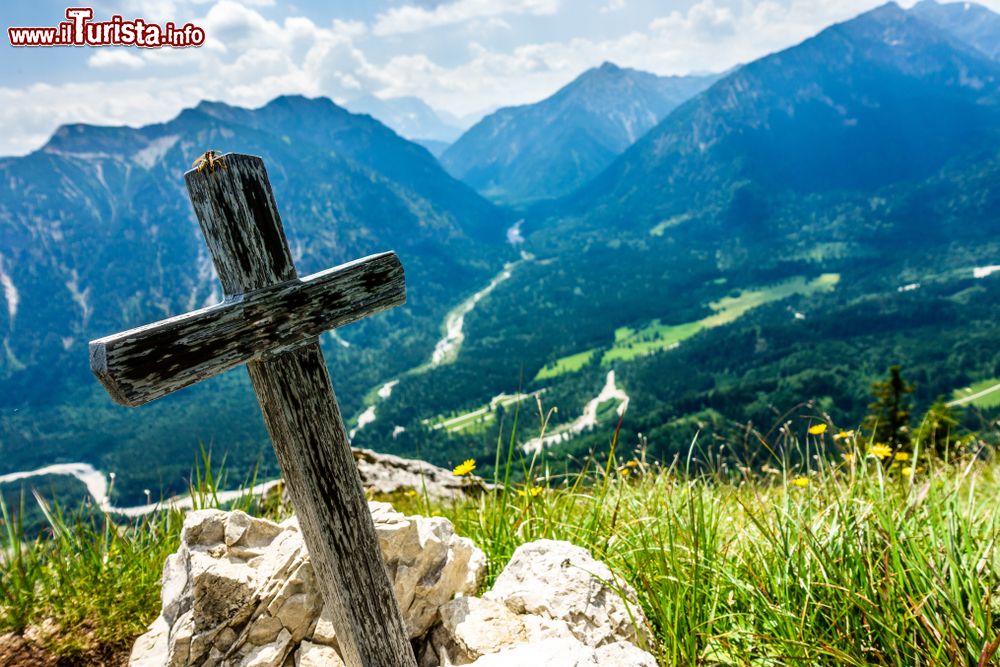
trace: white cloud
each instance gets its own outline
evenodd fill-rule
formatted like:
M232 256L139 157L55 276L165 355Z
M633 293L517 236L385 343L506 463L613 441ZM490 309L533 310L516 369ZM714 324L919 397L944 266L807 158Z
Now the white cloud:
M680 31L704 33L714 33L720 31L730 31L735 27L736 17L734 13L730 8L716 6L714 0L700 0L683 14L675 10L668 15L654 20L650 25L651 30L662 31Z
M879 0L763 0L756 3L744 0L739 5L723 4L724 0L699 0L683 11L672 11L635 30L606 39L581 38L521 45L510 50L491 49L480 43L469 43L469 59L447 68L421 55L396 56L371 72L371 78L382 84L381 92L388 96L417 95L434 106L460 116L491 106L529 103L546 97L586 69L606 61L662 74L683 74L695 71L720 71L792 45L812 35L833 22L846 19L874 6Z
M878 4L882 0L674 0L657 13L667 0L599 0L559 4L558 0L448 0L434 8L417 7L414 0L378 14L370 10L371 22L334 20L320 24L310 18L251 7L247 0L121 0L117 6L124 15L143 16L142 7L169 6L174 13L163 20L189 20L206 28L207 45L193 49L94 49L88 55L89 78L72 83L0 87L0 155L26 152L41 146L59 124L73 122L140 125L164 121L205 98L256 107L281 94L325 95L340 101L368 92L383 98L416 95L435 107L462 118L496 106L529 103L548 96L586 69L606 61L663 74L681 74L693 71L720 71L799 42L835 21L843 20ZM558 38L531 29L537 16L556 13L560 31ZM407 32L461 23L463 29L429 33ZM619 32L605 34L592 28L602 20L618 26ZM613 21L601 13L602 8L616 8ZM996 7L1000 0L986 0Z
M364 34L365 25L355 22L335 21L323 28L306 18L296 17L276 22L233 0L222 0L206 8L206 16L195 20L218 45L192 49L153 49L149 50L95 49L87 63L94 68L146 66L141 78L110 77L100 80L53 85L40 83L18 88L0 86L0 127L18 129L0 135L0 155L21 154L40 147L60 124L71 123L140 125L164 121L207 98L245 106L260 106L276 96L295 93L341 98L372 82L366 74L371 68L363 53L352 45L352 38Z
M624 9L626 4L626 0L609 0L606 4L601 7L599 11L602 13L610 13L620 11Z
M116 67L124 67L132 69L137 69L141 68L145 65L145 61L140 57L131 51L120 48L112 48L102 48L94 52L87 61L88 65L95 68Z
M374 34L381 36L394 34L418 32L432 28L463 23L472 19L496 17L509 14L550 15L556 13L559 7L559 0L457 0L430 9L414 5L405 5L393 8L377 16L375 20Z

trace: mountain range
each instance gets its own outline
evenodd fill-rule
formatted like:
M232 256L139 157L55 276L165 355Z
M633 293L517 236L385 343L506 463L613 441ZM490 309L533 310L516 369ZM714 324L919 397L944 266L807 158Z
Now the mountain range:
M973 382L1000 381L1000 241L1000 69L989 36L997 16L983 7L921 3L907 12L892 2L720 76L666 78L604 64L538 104L499 110L472 127L440 159L367 115L353 114L327 100L284 96L255 111L206 102L167 123L137 129L66 125L36 154L0 161L0 275L4 355L0 360L0 473L56 460L86 460L119 474L120 493L135 498L142 488L176 489L199 441L225 449L236 466L270 461L260 420L243 374L232 373L132 413L110 405L86 370L85 340L217 300L216 282L180 181L191 160L208 148L263 154L301 274L379 250L396 249L407 269L408 305L323 338L331 372L359 445L453 465L469 457L492 461L497 441L515 428L522 444L539 433L534 411L511 420L518 392L534 393L542 410L557 405L547 426L553 457L604 449L622 410L621 443L648 439L650 454L670 459L698 436L755 458L754 437L795 407L850 425L864 417L868 386L892 362L904 363L922 406Z
M0 459L6 467L58 459L114 455L105 445L115 434L114 419L130 419L95 392L87 361L87 340L217 302L221 293L184 189L182 175L205 149L234 147L264 157L300 275L376 252L395 248L405 265L411 296L405 307L341 332L343 344L332 343L333 356L351 341L368 352L353 350L351 376L361 383L374 382L386 366L408 367L420 363L450 302L461 297L461 286L486 280L499 260L508 215L447 174L424 148L405 140L369 116L352 114L325 99L282 96L256 111L205 102L166 123L135 129L74 125L62 127L43 148L27 156L0 160L0 239L0 273L5 302L0 314L4 354L0 358L0 405L4 405ZM190 442L239 437L258 440L264 433L252 410L216 429L209 413L219 406L212 397L243 381L242 375L167 401L169 406L152 410L146 446L154 450L180 436ZM108 415L104 424L93 424L87 413ZM64 443L51 427L63 434L70 428L77 435ZM372 366L371 356L397 361ZM202 411L187 422L175 415ZM159 488L160 479L145 480Z
M921 0L909 11L915 16L939 27L994 59L1000 58L1000 16L983 6L969 2L940 3L933 0Z
M344 106L353 113L370 115L392 129L405 138L422 143L426 142L445 147L456 140L464 130L462 120L445 112L434 109L421 99L413 96L406 96L384 99L371 95L363 95L347 101Z
M467 131L441 155L441 162L450 173L497 202L516 203L561 196L575 190L606 167L623 151L680 104L708 87L717 77L712 75L664 77L607 63L588 70L550 97L534 104L502 108L487 116Z

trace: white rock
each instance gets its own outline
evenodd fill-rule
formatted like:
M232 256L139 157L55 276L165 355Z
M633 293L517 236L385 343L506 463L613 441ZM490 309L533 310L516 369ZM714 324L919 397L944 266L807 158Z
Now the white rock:
M476 592L486 566L486 556L466 538L456 536L450 522L445 518L405 517L386 503L369 503L375 521L376 531L383 554L394 554L385 561L411 639L424 634L438 618L438 608L457 594L467 595Z
M605 564L592 558L585 549L566 542L547 540L540 540L519 546L484 599L503 601L512 612L564 622L573 636L588 646L595 647L622 640L637 644L652 645L647 623L634 590L623 581L615 578ZM624 592L624 598L616 590Z
M330 611L326 606L324 606L318 619L312 634L312 641L329 646L337 646L337 641Z
M257 646L269 644L276 640L278 636L284 628L283 624L279 619L265 614L259 617L251 624L247 637L248 642Z
M150 626L147 632L136 641L130 654L129 665L133 667L163 667L163 656L167 653L169 646L169 635L170 627L165 619L161 615Z
M295 667L345 667L345 664L339 654L332 647L312 643L307 641L303 641L295 655Z
M441 606L441 626L436 629L437 645L447 647L448 661L457 664L467 664L483 655L496 652L528 641L528 632L520 617L512 612L501 602L471 597L462 597Z
M282 667L291 646L292 640L291 634L283 628L274 641L265 645L253 647L240 663L240 667Z
M621 641L603 645L594 650L597 664L608 667L657 667L657 663L653 655L628 642Z
M232 664L282 667L286 658L290 663L303 642L336 648L336 637L328 615L323 615L322 600L298 524L294 519L277 524L238 513L209 510L188 513L183 527L181 547L165 562L163 580L163 606L160 619L136 642L129 664L136 667L231 664L231 656L245 656L242 662ZM470 540L456 536L450 523L441 518L405 517L383 502L369 504L387 568L411 637L423 636L439 617L439 607L456 596L475 593L485 571L485 556Z
M594 649L571 637L562 637L523 644L481 657L470 665L473 667L656 667L655 659L649 654L627 642L617 642Z
M378 494L389 494L412 490L422 495L426 493L433 500L448 500L479 493L490 486L478 478L460 477L455 475L449 470L438 467L423 461L379 453L370 450L354 448L353 453L363 485Z

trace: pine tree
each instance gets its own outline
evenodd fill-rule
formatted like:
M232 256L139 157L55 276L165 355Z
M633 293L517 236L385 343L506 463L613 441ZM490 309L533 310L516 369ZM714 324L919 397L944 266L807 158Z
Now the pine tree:
M914 390L914 386L905 382L902 376L900 366L896 365L889 368L889 376L886 380L873 382L872 393L875 399L869 406L869 414L863 422L863 427L872 435L874 443L887 445L892 450L893 456L897 452L908 448L911 442L910 422L911 416L911 406L909 396Z

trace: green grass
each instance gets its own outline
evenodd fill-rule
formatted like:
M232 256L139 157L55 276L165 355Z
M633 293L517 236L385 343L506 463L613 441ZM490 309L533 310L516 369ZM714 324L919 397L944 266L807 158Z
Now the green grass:
M967 387L957 390L953 393L952 400L960 400L1000 384L1000 378L994 378L974 383ZM965 404L970 405L983 409L994 408L1000 406L1000 390L983 395Z
M109 664L129 651L134 640L159 613L161 575L164 559L178 548L184 513L174 510L155 514L123 524L85 504L69 513L43 499L36 491L34 498L21 497L16 505L8 505L0 495L0 635L33 627L51 628L42 634L45 648L67 662L59 664L94 664L108 660ZM216 493L224 482L222 468L213 469L210 455L203 455L190 486L196 508L220 507ZM227 506L280 520L282 511L277 503L264 507L249 495ZM39 534L26 532L22 519L29 503L35 504L46 517L48 528ZM245 486L254 486L254 477Z
M534 379L536 381L544 380L575 372L579 370L588 364L599 350L595 348L560 358L553 362L543 367L536 375Z
M815 245L793 256L794 259L804 259L809 261L820 262L833 259L841 259L850 255L853 250L849 244L841 242L828 242Z
M1000 464L975 458L947 463L922 461L918 474L903 475L903 463L888 466L854 448L852 461L817 462L810 456L819 438L807 437L803 443L789 439L775 450L799 450L799 459L814 462L804 469L779 460L759 475L722 462L709 474L689 474L682 464L669 467L645 463L641 454L631 461L589 462L584 473L561 477L545 474L544 462L529 470L523 488L539 485L547 490L538 496L500 492L444 510L446 515L489 554L490 578L497 575L518 545L536 539L561 539L583 545L635 588L658 644L652 648L661 665L903 665L989 664L1000 638L1000 562L994 545L1000 534L995 498L1000 489ZM711 454L697 450L694 455L711 460Z
M395 498L401 511L443 514L487 553L489 586L520 544L542 538L566 540L586 547L636 590L656 643L650 647L661 665L872 665L911 666L991 664L1000 634L1000 559L995 548L1000 534L996 497L1000 494L1000 462L977 455L949 462L927 460L916 447L907 462L919 471L904 477L901 462L889 467L866 455L864 442L850 448L854 458L829 461L812 457L821 439L829 446L832 429L824 436L796 440L790 433L765 446L782 454L759 473L693 445L690 456L668 466L646 461L641 444L622 459L612 453L602 460L588 459L574 474L555 474L556 462L522 460L513 439L496 455L498 490L454 504L436 505L410 493ZM159 575L164 557L177 547L181 515L169 513L119 529L107 521L76 523L51 510L52 537L35 541L19 533L7 507L3 507L5 564L0 573L0 631L19 631L48 619L58 627L50 648L63 655L80 654L90 641L125 648L158 612ZM212 505L212 480L196 479L204 504ZM243 508L275 518L276 508L247 505ZM702 460L702 472L686 469L692 460ZM524 492L536 486L544 490L536 495Z
M603 366L617 360L628 360L672 348L705 329L731 323L753 308L797 294L808 295L833 289L840 280L839 274L828 273L811 280L798 276L771 286L758 289L740 290L735 296L728 296L708 305L715 313L700 320L673 325L664 324L657 318L641 328L621 327L615 330L613 346L602 353L601 362ZM562 357L542 368L533 379L537 382L575 372L587 365L600 350L595 348ZM713 280L713 284L725 284L725 278Z
M454 414L446 416L438 416L422 420L423 425L433 428L441 428L450 433L456 433L475 434L484 432L496 419L495 411L497 407L508 408L516 403L531 397L535 394L502 394L490 403L465 413Z
M703 330L728 324L738 319L753 308L797 294L808 295L833 289L840 280L839 274L829 272L811 280L798 276L764 288L741 290L733 296L728 296L709 304L713 314L699 320L675 325L666 325L657 319L638 329L623 326L615 331L615 343L602 357L602 364L608 364L616 360L629 360L637 357L672 348Z

